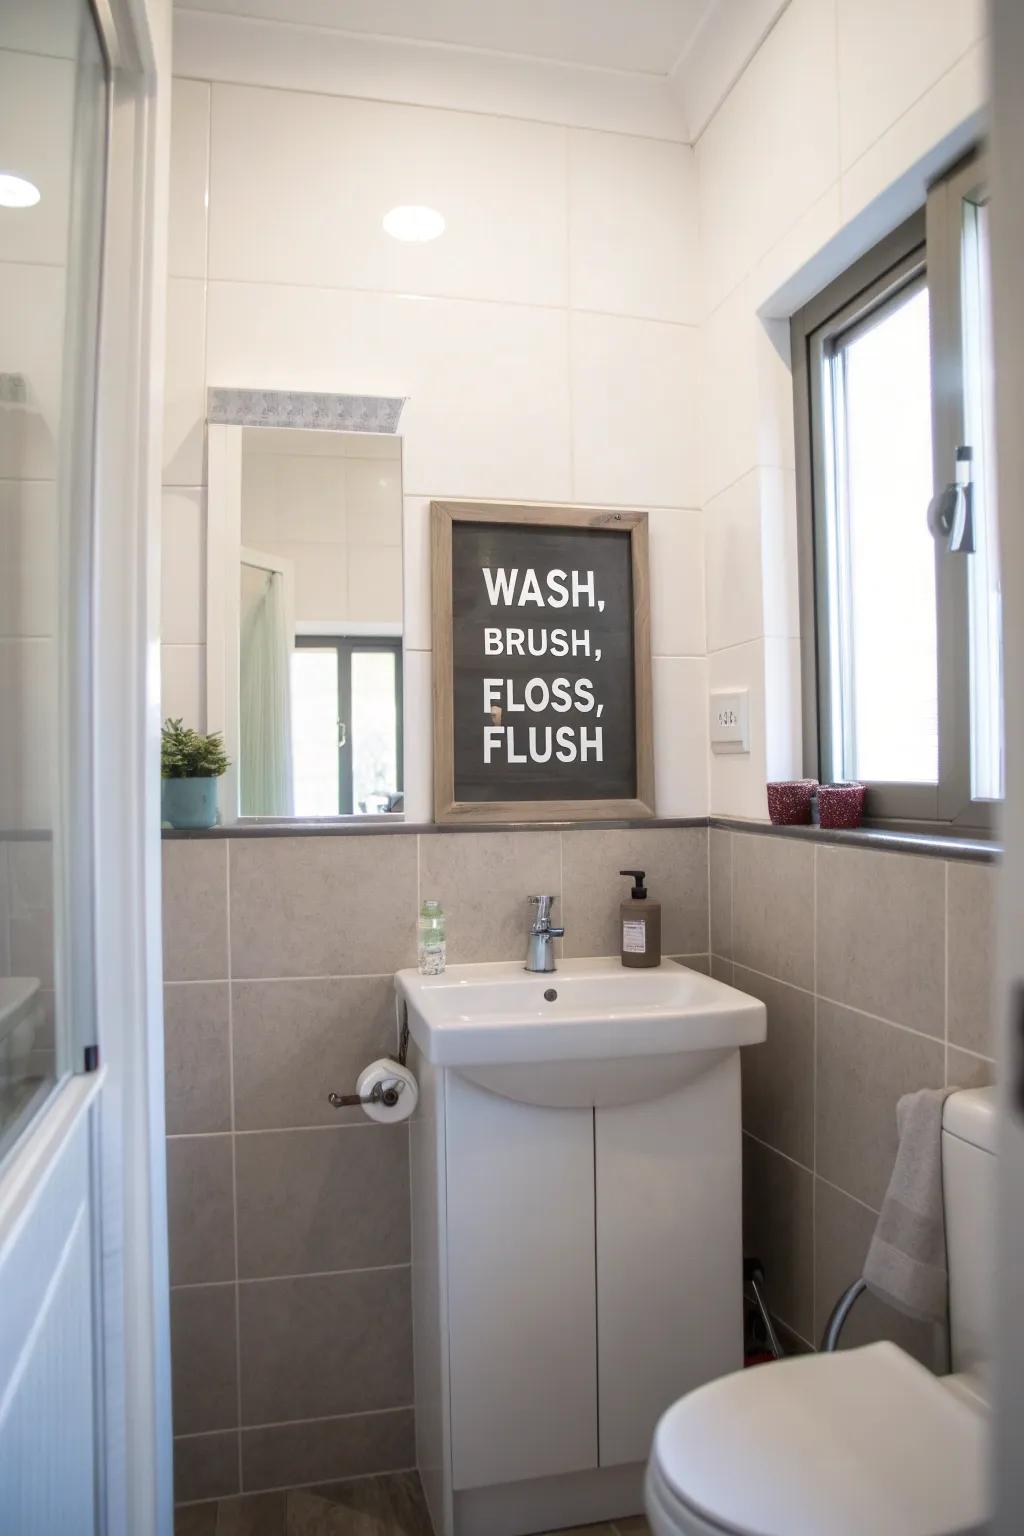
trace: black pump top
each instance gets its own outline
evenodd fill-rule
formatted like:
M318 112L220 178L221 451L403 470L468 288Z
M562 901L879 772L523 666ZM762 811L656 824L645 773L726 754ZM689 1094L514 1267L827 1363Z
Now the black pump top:
M646 876L644 870L621 870L619 874L631 878L635 881L631 891L632 900L647 900L648 894L644 883Z

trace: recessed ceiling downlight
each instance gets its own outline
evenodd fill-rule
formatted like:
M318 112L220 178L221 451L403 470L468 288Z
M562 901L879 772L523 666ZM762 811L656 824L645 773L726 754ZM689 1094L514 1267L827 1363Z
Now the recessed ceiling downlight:
M29 208L39 203L41 196L39 189L29 180L11 173L0 172L0 206L11 208Z
M390 210L383 218L383 228L391 237L408 242L425 242L435 239L445 231L446 223L443 214L425 205L401 205Z

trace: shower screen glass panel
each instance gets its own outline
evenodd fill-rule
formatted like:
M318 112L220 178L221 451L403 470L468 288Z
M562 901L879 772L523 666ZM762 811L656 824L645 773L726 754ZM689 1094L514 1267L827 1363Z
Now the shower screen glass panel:
M80 750L89 724L90 565L93 521L93 423L105 181L108 72L88 0L50 0L46 6L0 6L0 528L0 1157L28 1126L58 1080L85 1067L85 1044L95 1040L90 927L91 852L86 829L67 810L71 794L89 774L88 753Z

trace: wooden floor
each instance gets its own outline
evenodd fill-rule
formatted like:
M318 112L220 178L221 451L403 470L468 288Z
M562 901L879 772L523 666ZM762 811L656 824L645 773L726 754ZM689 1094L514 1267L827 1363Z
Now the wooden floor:
M251 1495L179 1507L175 1515L175 1536L433 1536L433 1530L416 1473L402 1473L307 1489ZM649 1536L649 1527L642 1515L625 1520L573 1529L562 1536Z

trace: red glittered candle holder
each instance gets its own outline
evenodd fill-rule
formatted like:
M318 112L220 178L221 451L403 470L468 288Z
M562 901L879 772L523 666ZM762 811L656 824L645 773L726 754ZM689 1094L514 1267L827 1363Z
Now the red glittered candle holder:
M822 784L818 790L820 824L822 828L837 829L851 829L859 826L863 816L865 789L864 784L851 783Z
M766 786L769 817L774 825L809 825L812 818L811 809L812 797L818 786L816 779L800 779L802 780L769 782Z

